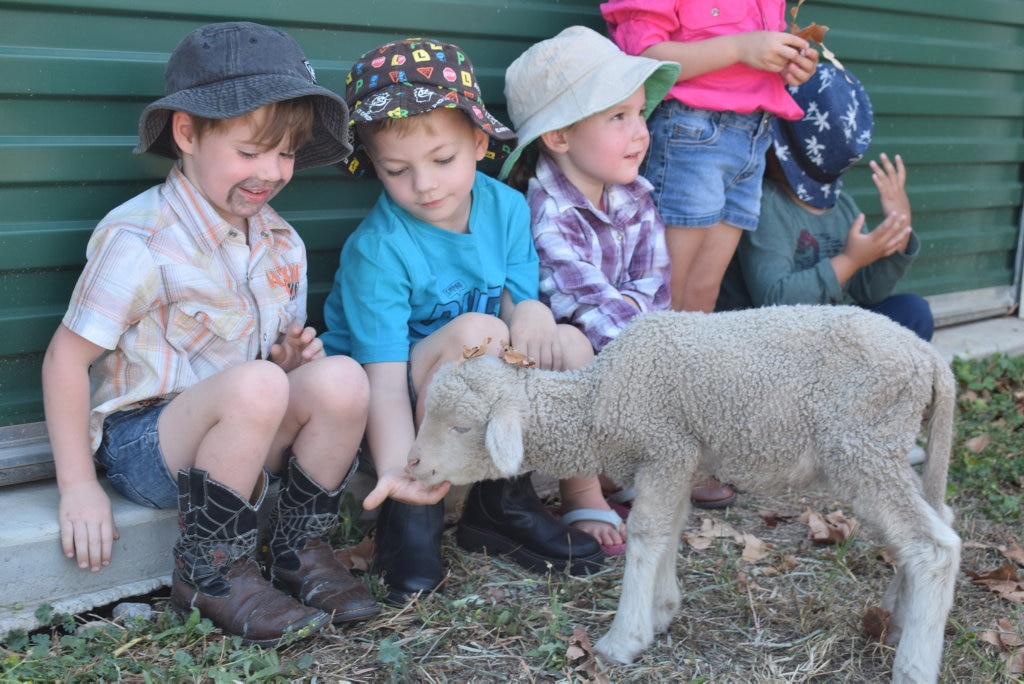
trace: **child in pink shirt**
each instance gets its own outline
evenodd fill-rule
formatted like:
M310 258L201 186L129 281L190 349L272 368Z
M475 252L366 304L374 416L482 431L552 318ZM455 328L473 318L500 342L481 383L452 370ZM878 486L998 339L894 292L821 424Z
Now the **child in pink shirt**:
M600 6L612 39L626 53L679 63L682 70L674 87L648 120L652 143L640 173L654 185L653 197L666 227L666 241L672 266L671 300L673 309L710 312L714 308L723 276L743 232L756 229L760 209L761 187L772 116L798 120L804 113L785 89L805 82L815 71L819 54L804 39L786 32L785 0L609 0ZM694 493L694 504L726 505L735 496L726 488L717 486Z

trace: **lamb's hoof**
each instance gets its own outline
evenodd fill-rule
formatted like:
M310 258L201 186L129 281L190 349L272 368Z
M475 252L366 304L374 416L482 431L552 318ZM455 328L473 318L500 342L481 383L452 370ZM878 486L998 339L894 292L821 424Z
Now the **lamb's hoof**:
M622 644L609 639L609 635L606 635L598 640L594 646L594 650L604 662L612 664L631 664L641 649L632 649Z

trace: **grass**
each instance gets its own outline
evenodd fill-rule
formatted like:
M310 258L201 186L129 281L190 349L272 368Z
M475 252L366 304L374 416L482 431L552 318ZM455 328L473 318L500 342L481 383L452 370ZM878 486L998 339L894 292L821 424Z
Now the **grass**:
M671 627L633 665L610 667L589 659L589 645L605 632L614 614L621 586L623 559L615 557L601 573L583 578L532 574L502 559L464 553L446 532L443 550L450 571L443 594L418 599L400 609L387 607L373 620L340 628L275 650L241 646L237 639L226 638L196 614L183 623L165 608L166 594L147 597L157 610L152 621L123 624L102 613L79 616L40 614L49 627L30 634L12 632L0 648L0 681L261 682L305 681L398 682L652 682L871 682L888 680L894 649L865 634L860 620L879 601L893 571L867 530L836 545L815 545L795 515L809 508L825 513L842 509L844 502L810 492L774 499L744 493L736 506L721 512L696 512L688 532L696 532L706 517L767 542L768 553L754 562L742 559L743 547L729 536L717 538L702 551L684 543L678 557L683 604ZM960 387L956 437L949 481L949 503L957 512L956 528L965 543L955 602L947 627L942 682L1021 682L1011 659L1024 657L1024 605L973 582L968 573L981 573L1008 564L1006 550L1024 542L1020 519L1024 503L1024 357L994 357L981 361L953 361ZM340 545L356 544L368 530L349 500ZM780 513L778 525L767 526L763 510ZM380 596L383 588L369 575L364 580ZM1002 639L1002 648L992 645L993 635Z

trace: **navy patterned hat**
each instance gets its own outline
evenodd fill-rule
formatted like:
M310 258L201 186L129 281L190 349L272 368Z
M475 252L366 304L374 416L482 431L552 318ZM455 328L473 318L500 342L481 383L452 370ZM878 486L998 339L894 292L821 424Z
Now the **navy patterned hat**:
M774 152L792 189L800 199L815 208L826 209L834 206L841 191L842 174L866 154L872 138L873 116L870 101L860 82L850 72L841 70L830 64L822 64L808 81L797 87L790 87L789 92L805 113L801 120L791 121L774 118L772 132Z
M500 162L511 150L516 140L515 132L486 111L471 61L457 45L424 38L411 38L385 44L366 53L358 59L347 76L345 98L351 113L350 134L355 153L345 162L336 165L343 171L354 176L374 177L373 170L354 125L394 118L407 118L441 108L457 108L465 113L474 124L487 133L491 141L487 156Z

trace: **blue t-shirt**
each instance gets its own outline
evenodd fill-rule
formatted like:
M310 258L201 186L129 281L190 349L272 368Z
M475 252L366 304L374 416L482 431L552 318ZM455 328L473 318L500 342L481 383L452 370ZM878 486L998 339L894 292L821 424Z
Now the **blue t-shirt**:
M457 234L420 221L402 209L384 192L344 245L334 283L325 303L326 332L321 335L327 354L348 354L361 363L408 361L410 347L457 316L471 311L498 316L503 289L508 289L514 302L537 298L539 277L538 260L531 234L529 209L522 194L478 171L474 185L468 234Z

